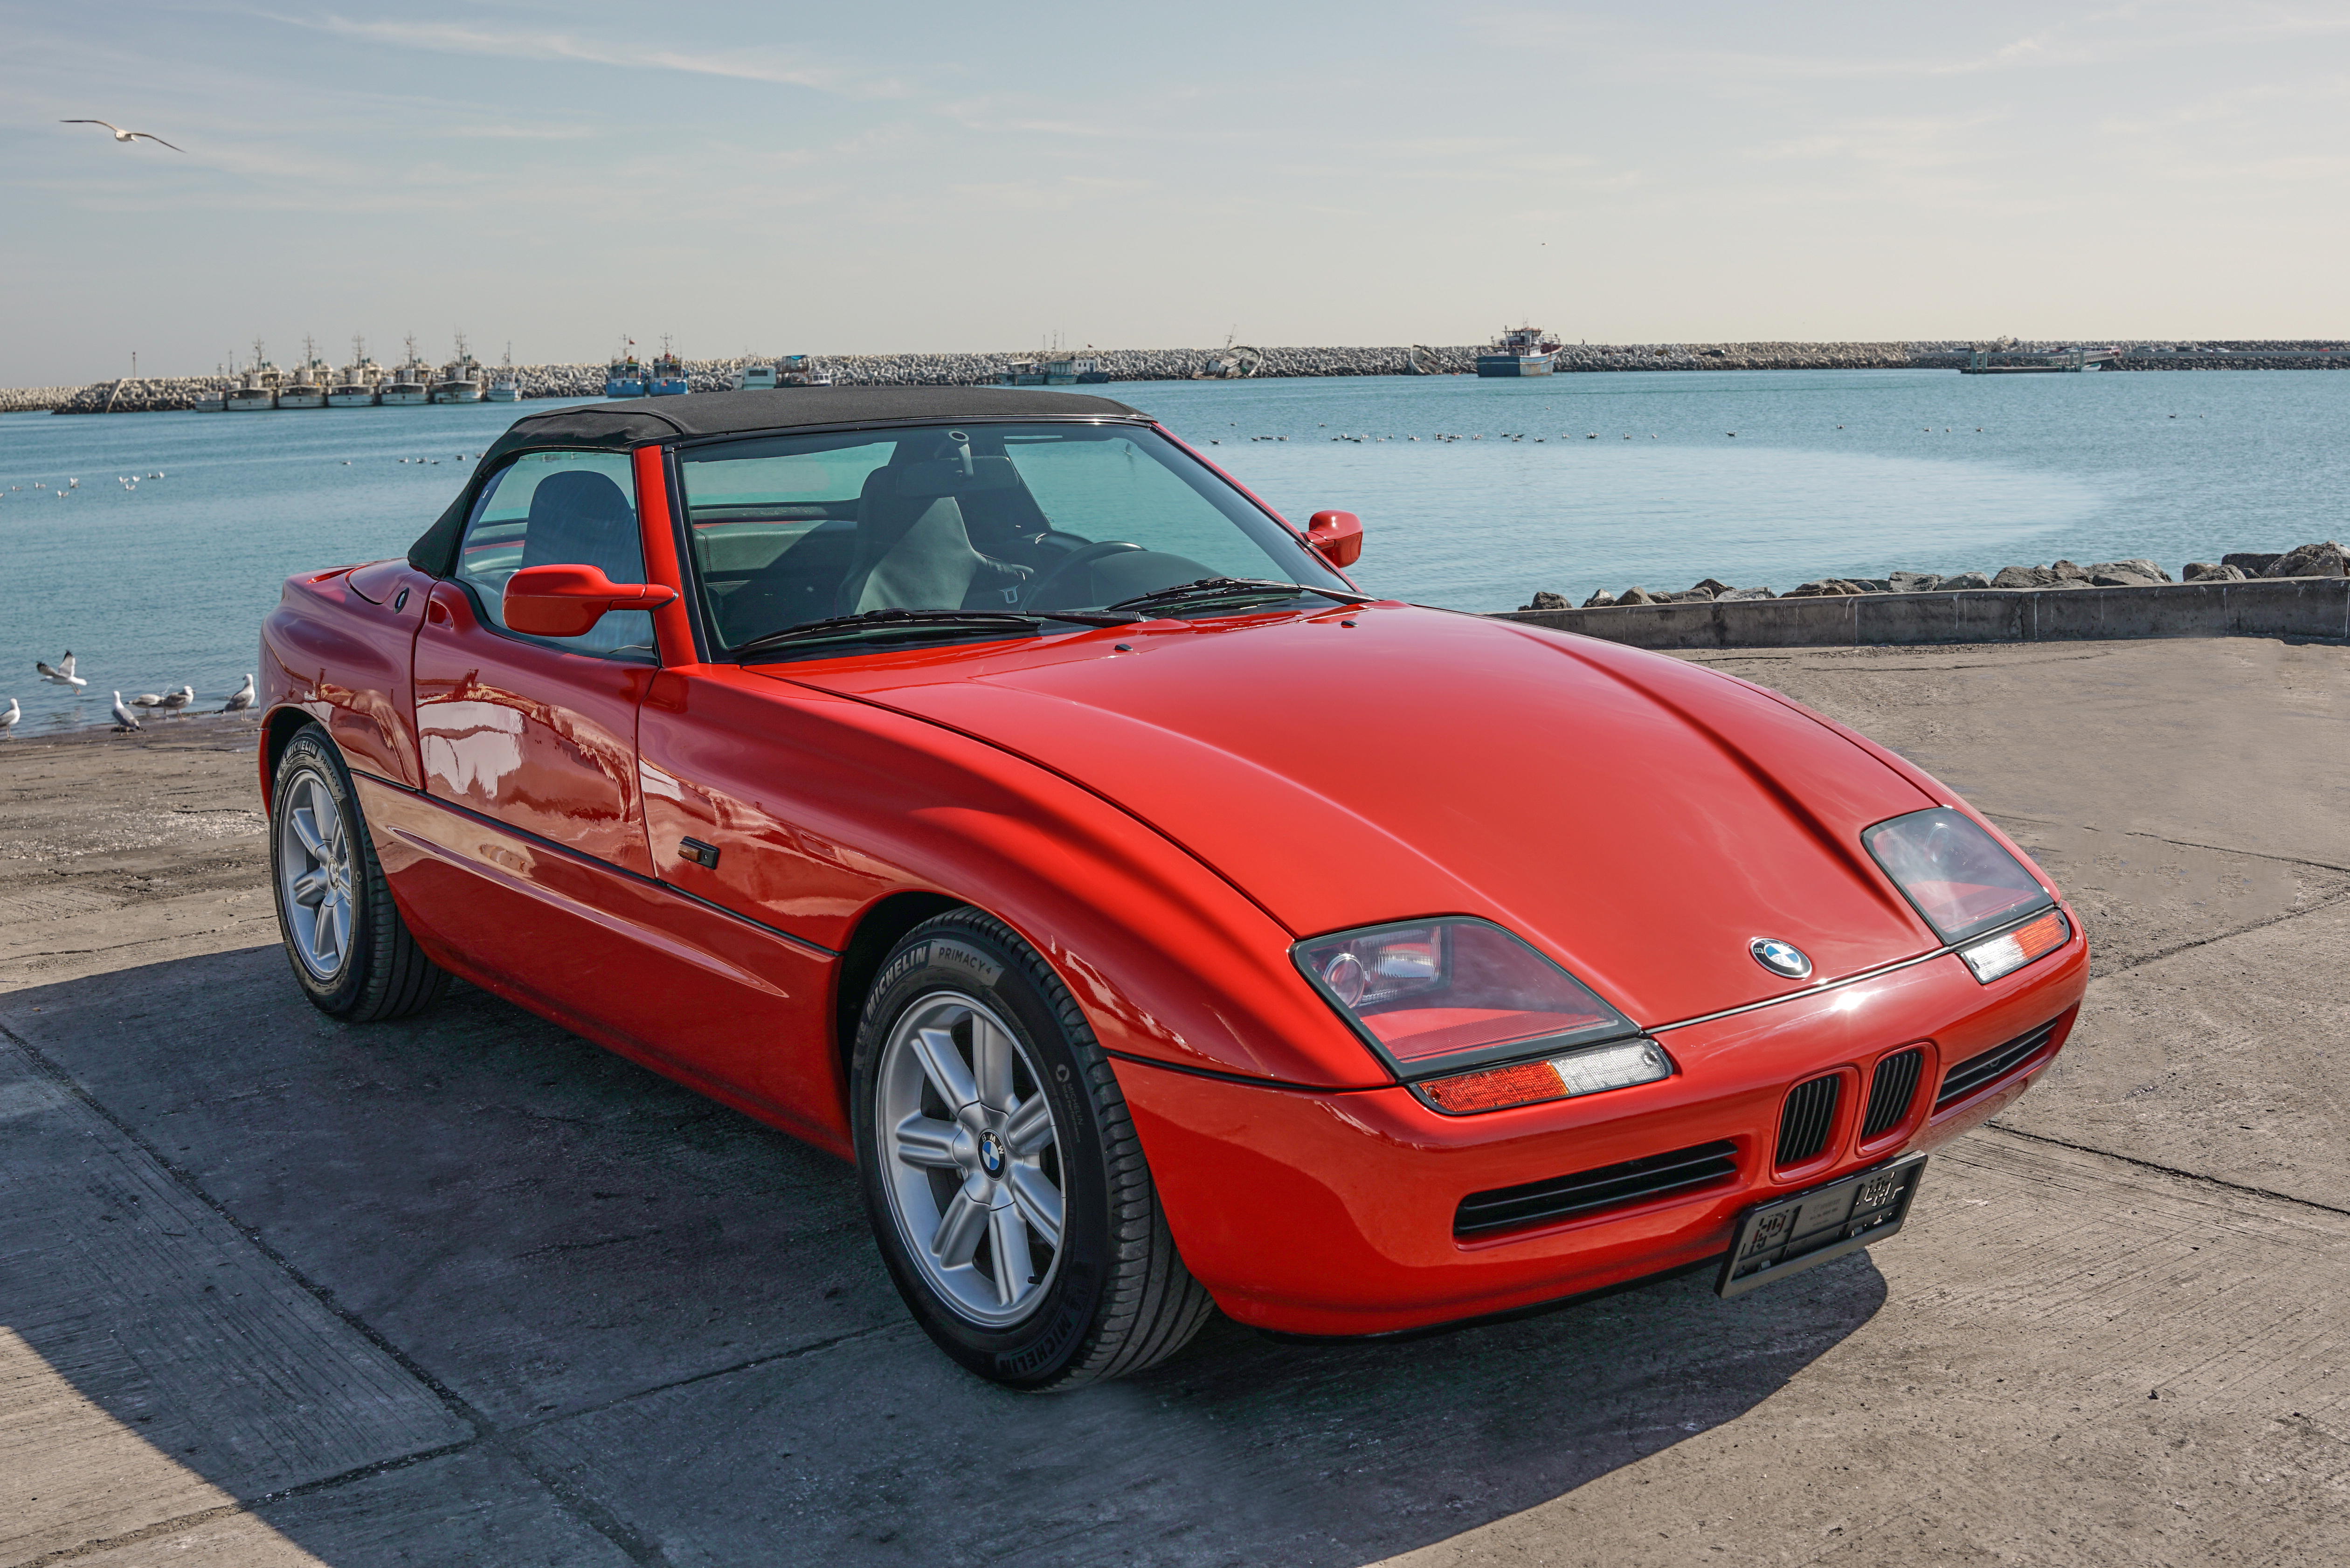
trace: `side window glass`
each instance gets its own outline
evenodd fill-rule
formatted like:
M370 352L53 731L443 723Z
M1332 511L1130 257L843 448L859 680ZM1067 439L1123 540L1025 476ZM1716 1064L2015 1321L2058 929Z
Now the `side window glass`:
M631 461L627 453L553 452L525 453L494 474L476 500L461 548L454 577L471 587L485 618L504 629L502 596L507 579L522 567L553 564L593 565L617 584L645 581ZM640 609L609 613L587 633L572 639L509 634L569 651L606 658L650 660L657 656L650 613Z

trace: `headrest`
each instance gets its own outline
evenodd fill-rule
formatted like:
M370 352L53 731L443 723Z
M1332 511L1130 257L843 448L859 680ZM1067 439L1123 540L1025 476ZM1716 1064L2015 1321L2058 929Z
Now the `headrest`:
M607 474L587 470L575 470L548 475L534 489L528 516L534 524L559 513L569 513L583 522L633 524L634 514L625 493Z

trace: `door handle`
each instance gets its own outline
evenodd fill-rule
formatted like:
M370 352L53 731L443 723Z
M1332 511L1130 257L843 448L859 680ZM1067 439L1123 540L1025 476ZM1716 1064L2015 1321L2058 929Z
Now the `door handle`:
M721 854L718 847L691 837L681 839L678 852L681 857L709 869L715 869Z

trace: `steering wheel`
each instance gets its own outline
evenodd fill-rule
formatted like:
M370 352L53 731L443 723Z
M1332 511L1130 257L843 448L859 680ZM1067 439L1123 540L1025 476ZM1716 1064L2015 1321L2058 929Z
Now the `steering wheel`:
M1032 580L1023 597L1023 608L1038 606L1045 589L1078 567L1113 554L1141 550L1144 546L1129 542L1108 542L1090 545L1080 548L1045 570L1042 576Z

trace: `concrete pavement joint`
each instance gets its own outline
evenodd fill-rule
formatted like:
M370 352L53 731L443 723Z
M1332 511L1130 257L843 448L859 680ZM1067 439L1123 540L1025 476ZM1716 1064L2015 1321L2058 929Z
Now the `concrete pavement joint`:
M224 1519L252 1513L261 1506L310 1496L472 1449L482 1440L475 1438L368 1464L341 1473L152 1523L137 1530L59 1549L11 1564L7 1568L41 1568L165 1536Z
M405 1463L470 1448L500 1434L477 1408L292 1262L154 1145L121 1119L55 1062L5 1024L0 1024L0 1036L16 1046L41 1073L90 1110L158 1166L174 1183L218 1216L299 1288L426 1388L452 1414L473 1428L474 1438L277 1493L191 1518L192 1521L250 1510L258 1503L335 1486ZM559 1503L637 1563L666 1565L667 1559L638 1532L567 1481L518 1451L509 1455Z
M2098 972L2096 979L2110 979L2126 974L2180 953L2227 941L2234 938L2326 910L2350 901L2349 889L2300 909L2289 911L2215 935L2181 943L2149 954L2121 968Z
M595 1414L666 1392L816 1354L896 1326L876 1324L635 1390L605 1401L504 1428L494 1427L484 1414L354 1311L341 1304L332 1291L308 1277L149 1140L138 1133L29 1041L1 1023L0 1036L16 1047L47 1077L116 1130L191 1196L216 1214L307 1294L384 1354L475 1430L473 1437L164 1521L122 1535L82 1543L15 1564L11 1568L35 1568L151 1539L257 1509L263 1505L312 1495L427 1461L486 1447L506 1455L585 1523L637 1563L666 1567L668 1558L638 1531L569 1480L534 1459L516 1439L547 1426Z
M1995 1118L1983 1125L2008 1136L2116 1160L2130 1166L2192 1182L2205 1184L2231 1191L2271 1199L2350 1219L2350 1209L2271 1189L2241 1183L2045 1135L2022 1130Z

